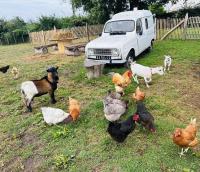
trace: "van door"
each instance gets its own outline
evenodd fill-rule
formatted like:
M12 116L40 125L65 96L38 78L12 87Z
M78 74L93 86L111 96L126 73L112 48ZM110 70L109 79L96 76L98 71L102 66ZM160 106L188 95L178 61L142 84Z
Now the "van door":
M137 36L135 37L137 37L137 41L138 45L139 53L143 52L147 47L146 48L147 44L147 40L146 35L144 32L142 21L142 19L137 19L136 24L136 32Z

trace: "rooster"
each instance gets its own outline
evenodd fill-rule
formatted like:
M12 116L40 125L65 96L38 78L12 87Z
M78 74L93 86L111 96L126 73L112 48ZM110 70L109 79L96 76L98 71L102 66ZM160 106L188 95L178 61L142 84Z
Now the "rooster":
M182 148L181 153L179 153L180 155L180 157L184 155L184 153L186 153L190 147L194 147L198 144L198 140L196 136L197 132L197 128L196 119L191 119L191 121L189 125L184 129L178 128L176 128L173 134L173 141L174 143ZM184 149L185 147L185 151Z
M0 70L2 73L6 73L8 70L10 66L8 64L7 66L1 67Z
M137 122L143 125L143 127L144 127L152 132L155 132L156 130L154 122L154 117L150 114L152 113L149 113L144 104L142 101L138 101L136 102L137 104L137 110L136 114L140 115L139 116L139 121Z
M135 122L138 121L139 117L137 114L135 114L131 116L126 120L121 122L116 123L118 122L112 123L114 122L109 122L109 124L107 130L107 131L114 140L120 143L122 143L127 137L135 128L136 125Z
M145 93L139 90L141 89L138 87L137 86L135 93L133 93L133 99L137 101L141 101L144 100L145 96Z
M115 88L116 92L121 94L124 95L124 88L128 86L131 82L132 72L130 70L126 71L123 75L118 74L120 73L115 73L112 78L112 82L115 84Z

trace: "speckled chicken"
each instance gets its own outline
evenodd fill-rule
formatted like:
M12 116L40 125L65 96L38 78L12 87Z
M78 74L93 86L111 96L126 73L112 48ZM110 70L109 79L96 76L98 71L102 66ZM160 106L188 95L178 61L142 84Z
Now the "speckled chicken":
M123 115L126 112L127 108L128 102L121 100L120 97L121 97L120 94L116 93L114 93L108 92L108 95L104 98L103 102L104 108L104 112L106 119L113 122L114 121L118 120L122 114Z

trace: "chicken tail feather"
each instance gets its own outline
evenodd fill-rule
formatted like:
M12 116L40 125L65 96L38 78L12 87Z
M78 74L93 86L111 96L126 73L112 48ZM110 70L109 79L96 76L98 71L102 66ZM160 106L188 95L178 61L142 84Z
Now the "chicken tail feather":
M191 147L195 147L198 143L198 139L196 138L188 145Z

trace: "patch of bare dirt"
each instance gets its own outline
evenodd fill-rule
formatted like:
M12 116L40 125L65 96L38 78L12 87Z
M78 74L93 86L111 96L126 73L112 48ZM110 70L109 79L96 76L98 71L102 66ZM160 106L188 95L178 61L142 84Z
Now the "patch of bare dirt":
M20 157L16 157L12 159L5 165L6 164L1 164L2 168L1 166L0 171L5 172L18 171L22 171L24 170L24 166L22 162L22 159Z
M187 98L185 100L185 104L186 104L192 107L192 108L196 108L200 110L200 93L195 93L197 94L193 93L191 94L187 95L189 94L186 95Z
M102 164L100 164L98 165L94 167L93 166L92 172L99 172L103 171L102 166Z
M48 60L52 58L52 55L48 54L44 55L34 55L23 58L27 61L41 61Z
M34 144L34 143L38 142L38 138L37 138L36 134L29 132L25 132L22 136L21 138L23 147L25 144L25 146L30 144Z
M37 155L29 157L23 164L24 166L24 171L26 172L35 171L39 171L37 170L40 166L41 168L41 165L44 160L42 156Z
M200 60L199 62L193 63L192 66L193 77L196 79L199 79L200 81Z
M39 155L38 154L39 150L42 146L42 144L39 139L37 135L35 134L37 133L35 133L29 129L29 130L26 131L21 138L22 142L22 146L33 145L34 145L33 154L32 156L28 158L25 162L23 162L24 167L24 171L28 171L26 172L32 171L36 171L38 170L35 170L39 168L43 161L43 157Z
M14 171L18 170L19 171L28 171L26 172L34 171L38 171L38 169L42 164L44 160L44 158L40 155L39 154L40 150L43 146L37 135L33 130L32 132L32 128L29 128L29 129L20 134L16 136L16 138L21 140L21 143L18 149L24 150L26 147L32 145L33 147L33 152L31 156L28 159L24 160L19 156L16 156L8 162L5 162L7 163L0 166L2 166L2 170L0 170L1 171L9 172L14 170ZM13 139L15 138L11 138L9 139Z
M179 86L180 88L180 92L182 96L183 100L182 98L184 104L187 105L192 108L196 108L196 109L200 110L200 62L195 62L197 63L193 63L190 69L189 68L187 74L188 76L187 81L183 84ZM191 77L192 76L194 77Z

